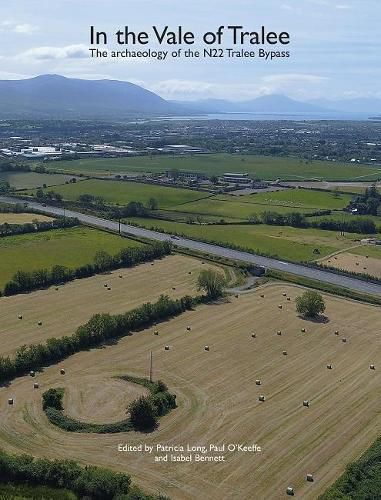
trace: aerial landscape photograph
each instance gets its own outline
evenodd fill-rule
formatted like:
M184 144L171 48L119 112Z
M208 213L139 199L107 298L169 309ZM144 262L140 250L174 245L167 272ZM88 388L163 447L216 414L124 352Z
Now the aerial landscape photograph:
M381 4L376 0L256 0L217 1L133 0L17 0L0 5L0 500L266 500L381 500L381 27Z

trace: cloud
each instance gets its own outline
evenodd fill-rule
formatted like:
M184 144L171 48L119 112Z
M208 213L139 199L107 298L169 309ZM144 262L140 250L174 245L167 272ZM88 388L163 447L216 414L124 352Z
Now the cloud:
M19 33L30 34L36 31L38 31L38 27L27 23L23 24L18 24L14 26L12 31L16 33Z
M324 81L328 80L328 78L320 75L306 74L291 73L287 74L270 75L262 77L262 81L268 84L283 85L287 84L304 83L317 84Z
M167 99L188 99L192 100L208 98L240 100L245 100L254 98L259 96L277 93L304 97L307 93L320 89L321 85L329 81L329 78L323 76L310 74L285 74L267 75L261 78L255 83L218 83L207 81L172 79L149 83L141 81L135 83L143 86Z
M27 23L19 23L9 20L5 20L0 23L0 31L4 32L8 32L22 34L31 34L39 30L38 26Z
M52 47L48 46L32 48L22 53L17 56L18 59L50 60L75 59L88 58L89 54L88 47L82 44L78 44L76 45L72 45L61 47Z

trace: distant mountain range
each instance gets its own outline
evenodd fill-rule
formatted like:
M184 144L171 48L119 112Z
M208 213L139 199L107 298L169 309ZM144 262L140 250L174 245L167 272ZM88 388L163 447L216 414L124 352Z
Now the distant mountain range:
M112 118L144 114L165 114L178 112L178 107L166 101L157 95L139 86L128 82L109 80L87 80L67 78L56 75L45 75L22 80L0 80L0 117L11 118L93 118Z
M225 100L209 99L194 101L169 101L137 85L128 82L112 80L88 80L69 78L57 75L43 75L34 78L19 80L0 80L0 119L19 118L116 119L135 116L191 115L209 113L260 113L264 114L323 113L368 113L374 116L381 113L381 99L355 99L332 101L322 99L311 102L301 102L282 95L268 95L245 101L235 102Z
M251 100L235 102L215 99L210 99L195 101L173 101L174 104L185 106L189 109L195 111L200 111L209 113L234 112L246 113L244 112L261 113L323 113L331 110L315 104L297 101L283 95L272 94L259 97Z

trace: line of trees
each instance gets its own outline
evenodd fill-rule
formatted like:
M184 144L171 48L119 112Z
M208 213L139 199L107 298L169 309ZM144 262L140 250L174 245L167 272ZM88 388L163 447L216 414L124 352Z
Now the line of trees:
M138 264L160 258L171 253L172 247L171 242L165 241L139 247L123 249L113 256L104 251L98 251L95 255L93 263L86 264L75 269L70 269L65 266L59 265L53 266L50 270L46 269L42 269L34 271L17 271L11 280L7 282L4 288L4 295L8 296L43 288L53 285L61 284L73 280L92 276L99 273L123 267L131 267Z
M253 215L250 221L251 223L284 226L289 226L299 228L316 228L324 230L343 231L351 233L370 234L377 234L377 227L372 219L364 218L354 218L347 220L341 220L326 218L319 220L309 221L307 217L303 214L298 212L293 212L286 214L270 211L265 211L260 214L260 216Z
M189 296L174 300L162 294L156 303L146 303L124 314L115 315L105 314L96 314L85 324L80 326L73 335L59 338L50 338L43 344L24 345L18 348L14 357L0 357L0 383L4 382L25 374L32 370L36 371L48 365L56 363L78 352L101 345L107 341L129 335L134 331L150 326L155 323L178 315L191 308L203 299L199 297L193 298Z
M6 223L0 224L0 236L6 236L22 234L37 232L42 232L57 229L67 228L76 226L80 224L79 220L76 218L59 217L51 221L35 221L30 223L18 224L12 224Z
M142 385L147 388L151 393L147 396L142 396L132 402L127 409L129 417L121 421L113 423L99 424L90 423L79 421L67 416L63 412L63 404L64 388L51 388L43 394L43 409L48 418L51 423L68 432L93 433L117 433L126 432L134 430L139 431L153 431L158 425L158 421L159 417L166 414L172 409L176 408L176 396L170 393L166 385L161 381L155 382L151 382L145 379L137 378L129 376L119 378Z
M135 487L131 486L131 480L129 475L94 466L80 466L77 462L70 460L57 460L39 459L25 454L17 456L9 454L0 449L0 483L24 484L30 486L42 485L69 490L81 498L89 498L97 500L110 500L118 498L120 500L157 500L161 497L147 496Z

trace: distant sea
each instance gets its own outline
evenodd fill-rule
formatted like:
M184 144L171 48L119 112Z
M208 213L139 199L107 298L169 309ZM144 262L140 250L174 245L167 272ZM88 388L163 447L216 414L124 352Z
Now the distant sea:
M299 121L314 121L318 120L341 121L369 121L376 120L375 117L371 118L369 113L344 113L336 112L314 113L306 113L302 112L289 114L290 113L278 113L231 112L227 113L218 113L197 115L193 115L160 117L148 121L158 121L169 120L173 121L190 120L228 120L241 121L245 120L254 121L278 121L282 120Z

